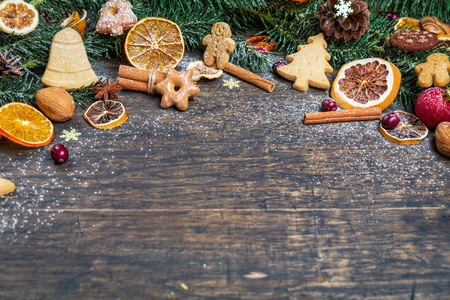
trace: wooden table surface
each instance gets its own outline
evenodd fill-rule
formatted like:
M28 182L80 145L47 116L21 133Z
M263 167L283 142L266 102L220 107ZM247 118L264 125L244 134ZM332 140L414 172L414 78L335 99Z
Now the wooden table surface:
M216 80L198 82L201 92L184 113L174 108L164 109L159 107L160 96L122 90L119 95L128 112L129 119L120 127L104 130L92 128L83 118L84 109L77 107L74 119L64 123L55 123L55 137L51 144L38 149L19 146L4 138L0 140L0 176L15 182L16 192L0 197L0 299L449 299L450 287L450 209L450 160L437 152L433 130L421 144L403 146L387 141L378 131L378 121L309 125L302 124L303 113L317 111L328 91L311 88L305 93L294 90L291 83L266 71L259 75L276 83L275 92L269 93L227 74ZM118 66L126 61L115 59L94 64L97 75L117 78ZM51 145L64 143L70 151L69 161L57 166L50 156ZM201 59L200 55L192 53L186 55L178 69L182 71L188 62ZM77 140L66 140L60 135L73 129L80 134ZM231 89L223 84L231 78L240 85ZM388 110L405 109L398 104L389 106Z

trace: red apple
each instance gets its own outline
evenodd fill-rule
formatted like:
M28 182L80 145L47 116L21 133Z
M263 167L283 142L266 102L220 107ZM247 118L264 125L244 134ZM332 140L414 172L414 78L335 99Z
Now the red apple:
M437 87L432 87L422 92L417 99L415 105L415 111L416 115L423 123L429 127L436 127L440 123L446 121L450 122L450 93L443 88Z

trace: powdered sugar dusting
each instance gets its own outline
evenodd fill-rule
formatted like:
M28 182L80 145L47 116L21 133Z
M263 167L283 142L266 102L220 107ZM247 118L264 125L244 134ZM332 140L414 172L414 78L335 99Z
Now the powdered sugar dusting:
M80 208L115 208L114 197L121 193L146 200L146 191L120 190L108 184L111 179L121 178L123 185L137 180L147 186L157 174L153 174L152 166L163 163L184 167L183 162L176 159L181 152L185 159L198 161L199 171L209 175L208 183L218 181L229 185L240 183L243 188L260 184L267 194L257 193L258 200L265 198L268 209L299 207L308 208L365 209L372 214L383 214L383 209L392 208L432 206L442 207L447 196L450 160L444 158L435 150L433 132L420 144L403 146L387 141L378 130L378 121L303 125L302 120L304 113L319 111L322 100L329 96L328 91L310 88L306 94L292 89L292 83L266 71L259 76L276 83L274 93L268 93L226 73L220 78L211 81L203 80L198 83L201 91L196 100L190 101L188 109L182 112L175 108L163 109L159 107L160 96L123 91L118 95L127 110L128 119L123 125L109 130L93 129L82 117L83 111L78 106L74 119L68 122L55 124L55 137L50 145L35 149L20 148L10 149L12 143L0 140L0 151L10 154L0 156L1 170L0 176L13 181L17 187L14 193L0 197L0 242L20 242L53 226L55 220L65 217ZM69 161L57 166L50 157L50 147L56 143L63 143L69 150ZM209 164L202 164L201 157L214 157L228 171L217 175ZM209 208L207 192L213 194L215 189L205 186L205 193L198 194L195 208ZM62 131L73 129L80 133L77 140L63 141ZM168 205L192 205L189 199L168 199ZM240 81L240 85L232 90L222 84L231 79ZM233 156L248 157L248 165L226 159ZM198 60L198 56L191 56L181 62L179 67L182 71L188 62ZM119 205L132 208L139 207L135 201L124 201ZM223 202L224 207L236 207L236 199ZM234 194L244 197L243 201L251 201L239 190L233 190ZM306 194L313 194L315 203L304 200ZM139 178L135 178L134 168L140 168ZM35 170L40 170L42 177L33 177ZM334 200L337 193L341 195L339 204ZM123 155L122 148L132 150ZM90 201L89 196L95 196L96 202ZM99 156L99 148L104 156Z

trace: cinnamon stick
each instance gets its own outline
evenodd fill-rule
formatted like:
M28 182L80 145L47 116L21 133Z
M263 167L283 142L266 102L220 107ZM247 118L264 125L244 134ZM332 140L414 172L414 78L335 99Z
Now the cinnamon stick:
M229 62L223 70L230 74L231 74L256 86L270 93L274 90L275 86L275 84L249 71L239 67L230 63Z
M118 77L118 83L122 88L124 90L128 90L142 92L147 92L148 90L148 84L149 83L145 82Z
M303 120L304 124L316 124L337 122L358 121L371 120L375 120L380 119L382 111L381 108L373 107L374 108L351 109L346 110L332 111L312 113L305 113Z

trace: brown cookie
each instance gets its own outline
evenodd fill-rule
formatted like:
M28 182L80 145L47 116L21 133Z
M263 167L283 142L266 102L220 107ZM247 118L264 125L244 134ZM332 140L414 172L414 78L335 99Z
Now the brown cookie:
M423 17L420 21L420 25L422 29L438 35L441 34L449 35L450 33L450 25L445 23L436 17L432 16L425 16L427 17Z
M414 30L405 30L403 31L398 31L391 36L390 40L390 44L394 47L408 51L412 52L413 51L422 51L432 49L438 45L438 39L436 35L432 33L426 31Z
M218 22L213 25L210 35L205 36L202 42L203 45L207 47L204 53L204 63L209 67L216 67L217 69L221 69L225 68L229 61L229 54L234 51L235 47L235 42L230 38L232 34L230 27L227 23L222 22Z
M290 63L277 69L278 74L288 80L294 81L293 88L302 91L306 91L309 86L324 89L330 88L330 83L325 73L333 73L333 68L328 62L331 58L330 54L325 49L327 48L327 44L322 33L319 34L308 38L307 45L300 45L296 48L298 52L288 55L286 58Z
M434 84L434 86L439 87L444 87L450 82L450 78L449 74L450 70L450 63L449 58L446 54L440 53L435 53L428 56L425 63L418 64L415 69L415 72L419 75L418 80L419 86L425 88L429 87Z

